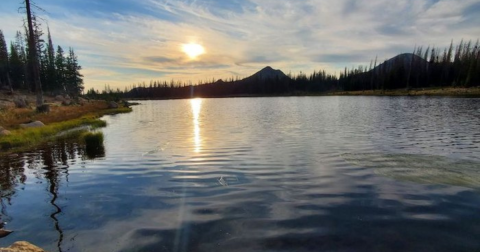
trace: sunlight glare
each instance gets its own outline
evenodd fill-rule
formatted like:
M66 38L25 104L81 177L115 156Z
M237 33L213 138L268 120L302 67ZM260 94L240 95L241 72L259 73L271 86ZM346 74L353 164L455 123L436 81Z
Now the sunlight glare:
M205 50L203 46L199 44L193 43L189 43L191 44L183 44L182 47L182 51L188 55L191 59L194 59L201 55L205 53Z
M199 117L202 104L202 99L198 98L190 100L191 104L193 117L194 133L194 137L195 153L199 153L201 149L201 145L200 126Z

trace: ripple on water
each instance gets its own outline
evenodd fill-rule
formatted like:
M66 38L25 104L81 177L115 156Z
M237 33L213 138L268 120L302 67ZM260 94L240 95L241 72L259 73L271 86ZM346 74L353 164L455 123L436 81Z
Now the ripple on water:
M105 136L105 158L85 159L79 145L59 143L55 148L48 147L13 159L1 160L2 214L8 214L9 227L19 231L1 241L9 244L15 240L29 240L51 251L59 251L56 241L62 236L61 251L369 251L473 251L480 247L478 210L480 206L478 156L480 152L480 113L478 100L444 98L360 97L297 97L293 98L204 99L193 111L190 100L144 101L129 114L106 118L109 127L102 129ZM63 211L54 215L59 207Z
M395 179L427 184L438 184L460 186L476 189L480 189L480 162L468 160L461 160L440 156L409 154L394 154L372 153L358 153L356 154L345 154L341 156L346 160L356 166L370 168L374 169L377 174Z

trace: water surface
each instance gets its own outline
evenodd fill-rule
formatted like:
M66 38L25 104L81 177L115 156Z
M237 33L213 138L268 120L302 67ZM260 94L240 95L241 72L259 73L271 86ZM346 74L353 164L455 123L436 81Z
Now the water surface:
M105 117L109 126L102 130L105 135L105 149L96 155L87 155L82 145L73 141L59 141L30 152L1 159L1 218L14 233L0 240L0 246L7 246L17 240L27 240L50 251L480 251L480 99L405 97L295 97L290 98L246 98L145 101L130 114Z

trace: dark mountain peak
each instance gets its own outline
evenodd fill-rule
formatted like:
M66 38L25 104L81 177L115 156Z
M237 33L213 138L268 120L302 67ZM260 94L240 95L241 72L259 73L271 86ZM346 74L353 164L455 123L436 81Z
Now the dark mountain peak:
M414 61L418 60L423 61L423 58L416 55L412 53L404 53L396 56L389 60L394 61L396 60L410 62L413 60Z
M273 79L277 78L282 79L288 77L280 70L276 70L269 66L267 66L261 70L250 77L261 79L263 80L268 79Z
M426 60L419 56L411 53L404 53L396 56L387 60L386 60L375 68L374 70L379 71L382 69L387 70L385 71L390 71L395 68L402 66L406 69L410 67L410 65L415 65L420 63L424 63L427 61Z

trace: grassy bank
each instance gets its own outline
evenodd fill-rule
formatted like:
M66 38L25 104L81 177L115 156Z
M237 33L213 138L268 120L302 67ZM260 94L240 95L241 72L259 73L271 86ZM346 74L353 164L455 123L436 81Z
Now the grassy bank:
M19 124L26 123L33 121L40 121L46 124L56 123L79 118L88 114L97 113L108 113L108 104L104 101L92 101L80 106L80 105L67 106L51 105L49 113L37 113L34 108L11 108L0 110L0 126L9 129L15 129ZM118 110L127 109L129 108L121 108Z
M439 87L433 88L409 89L382 90L375 90L353 91L349 91L331 92L326 94L334 96L339 95L364 96L362 95L371 96L445 96L468 97L480 97L480 87L465 88L451 87L447 87L443 88Z
M115 109L109 109L105 102L98 101L84 106L73 106L53 108L51 112L47 114L37 113L30 110L21 109L19 114L17 109L0 112L0 122L11 131L11 134L6 136L0 136L0 146L1 152L11 152L26 146L32 147L50 140L61 133L70 130L87 126L91 128L98 128L106 126L106 122L99 119L103 115L123 113L131 112L131 108L122 107ZM38 128L30 128L22 129L18 127L18 124L36 120L44 122L46 126ZM70 135L76 133L72 132Z

